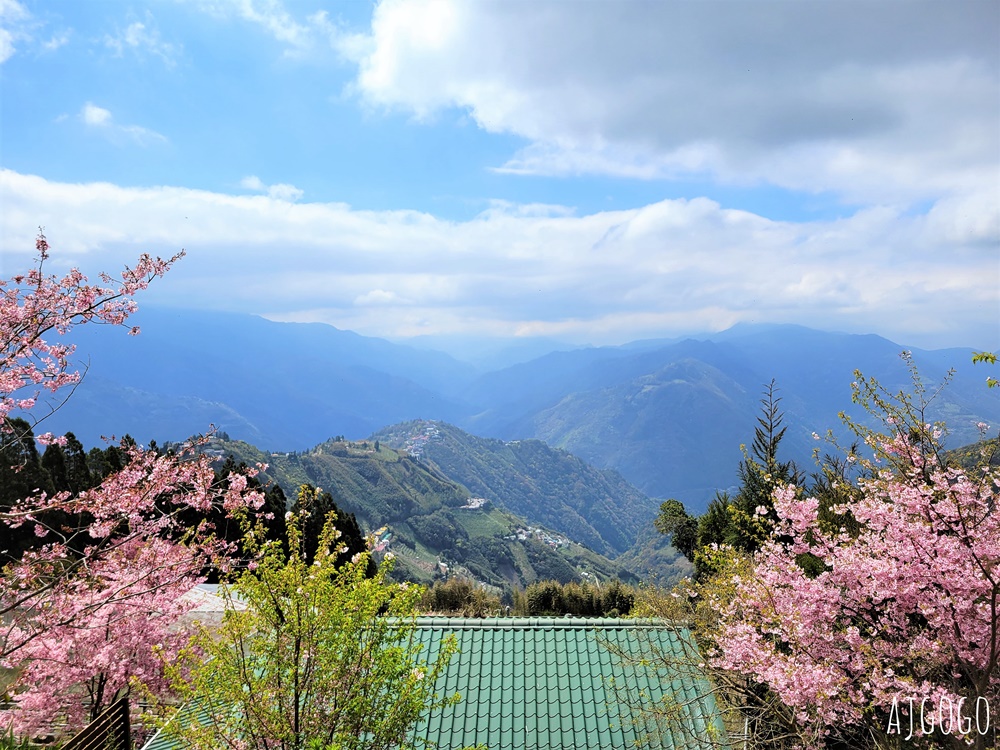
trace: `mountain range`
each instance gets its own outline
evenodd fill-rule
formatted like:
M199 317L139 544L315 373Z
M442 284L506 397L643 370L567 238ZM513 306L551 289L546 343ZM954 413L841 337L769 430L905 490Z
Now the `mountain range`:
M844 410L860 418L865 415L850 403L855 368L878 379L889 391L912 390L911 373L898 354L907 347L877 336L830 333L794 326L738 326L723 332L680 339L641 341L622 346L573 348L532 356L558 344L527 341L503 355L473 348L474 365L441 352L367 337L321 324L278 323L247 315L144 309L135 317L143 332L133 339L109 327L85 326L73 330L76 356L88 370L78 390L42 424L41 430L72 431L90 445L104 435L131 433L138 441L178 440L214 427L273 452L302 451L338 434L354 440L368 439L387 426L414 420L436 420L455 425L468 434L501 442L513 454L512 441L538 441L580 457L598 469L613 469L647 496L679 498L697 513L717 490L735 485L741 445L751 441L763 387L774 378L788 430L781 451L809 472L817 433L833 430L846 437L837 413ZM949 448L978 440L975 422L1000 423L1000 392L985 388L986 368L973 366L969 349L913 350L911 358L930 394L954 367L951 383L929 404L928 420L944 419L951 429ZM607 530L594 528L594 544L620 549ZM485 444L460 444L485 456Z

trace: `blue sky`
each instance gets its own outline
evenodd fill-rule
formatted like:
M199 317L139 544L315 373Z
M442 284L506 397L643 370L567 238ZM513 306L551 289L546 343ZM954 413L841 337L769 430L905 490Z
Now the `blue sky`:
M541 336L597 345L722 329L738 322L789 322L834 330L873 332L916 346L1000 348L1000 5L991 0L946 2L551 2L188 0L47 2L0 0L0 269L7 276L31 262L34 232L42 224L55 251L54 267L77 265L90 273L119 267L144 250L165 255L184 247L189 255L145 296L154 304L250 312L281 320L322 321L370 335Z

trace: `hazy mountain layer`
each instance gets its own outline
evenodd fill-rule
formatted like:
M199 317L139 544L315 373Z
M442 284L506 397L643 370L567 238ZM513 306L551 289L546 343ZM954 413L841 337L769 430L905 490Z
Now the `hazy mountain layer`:
M509 441L537 438L582 457L600 468L615 469L648 496L675 496L698 511L714 493L735 484L740 444L751 441L763 385L775 378L789 430L781 449L808 471L812 468L813 433L833 429L844 435L837 412L849 410L855 367L880 380L890 391L911 390L910 375L898 356L903 347L880 337L826 333L793 326L742 326L698 339L635 342L629 345L555 352L500 370L485 373L442 353L415 349L317 324L273 323L253 316L153 310L141 313L142 334L134 339L108 327L86 326L76 332L80 360L90 362L90 371L75 395L44 424L46 431L74 430L87 443L96 443L101 435L129 431L140 441L178 439L215 427L272 450L302 450L338 434L359 440L387 425L415 419L443 420L476 435ZM1000 423L1000 394L983 387L988 368L972 367L970 350L913 351L921 376L930 387L940 382L950 366L959 369L952 384L929 404L927 419L944 419L953 431L950 446L976 440L975 422ZM597 534L613 549L621 549L606 528Z

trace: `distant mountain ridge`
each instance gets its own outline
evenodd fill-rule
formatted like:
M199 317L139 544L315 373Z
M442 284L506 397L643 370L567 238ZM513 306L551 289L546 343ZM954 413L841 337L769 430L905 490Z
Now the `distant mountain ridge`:
M91 361L89 372L75 395L43 424L46 431L74 430L86 443L96 443L101 435L130 433L141 441L176 439L207 431L209 424L273 451L305 450L337 434L361 440L386 426L417 419L441 420L474 435L507 441L537 439L581 457L599 469L615 469L647 496L674 496L699 511L716 491L735 484L740 444L751 440L762 386L775 378L789 430L781 449L810 471L813 433L841 429L837 411L851 411L850 386L856 368L879 379L891 392L910 388L909 373L898 357L903 347L881 337L828 333L795 326L743 326L696 338L641 341L618 347L594 347L555 352L499 370L483 372L446 354L399 345L319 324L277 323L245 315L143 309L137 319L144 332L134 339L107 327L85 326L74 332L80 358ZM952 383L929 408L928 418L946 420L953 432L950 448L976 440L975 422L1000 423L1000 393L984 388L986 370L971 365L971 349L913 350L914 361L927 384L939 382L951 366L958 370Z
M205 414L219 415L218 428L272 450L304 450L338 433L361 438L382 426L404 419L438 413L457 420L467 409L451 396L475 377L474 369L442 353L418 350L319 324L274 323L257 316L142 309L135 319L143 333L130 339L121 331L98 326L84 326L73 331L79 354L89 358L89 371L77 394L54 416L53 423L80 426L88 440L98 440L101 434L131 432L138 439L178 439L208 430ZM132 408L120 409L115 385Z
M783 457L794 459L805 472L813 470L814 433L846 433L838 415L841 410L864 422L868 415L850 403L855 368L878 379L890 393L912 390L911 375L900 355L902 347L881 337L826 333L796 326L742 326L702 340L687 339L665 345L637 343L622 347L555 354L479 378L473 388L482 388L486 380L500 394L498 407L479 413L460 425L475 432L507 439L531 435L577 455L600 468L614 468L643 492L656 497L674 496L700 511L717 490L735 485L741 445L751 440L764 384L775 378L788 432L782 446ZM911 356L930 395L953 366L956 371L950 384L929 404L927 419L946 421L951 431L950 445L957 446L978 440L977 421L1000 424L1000 393L984 388L985 371L971 364L971 350L954 349L929 352L914 349Z

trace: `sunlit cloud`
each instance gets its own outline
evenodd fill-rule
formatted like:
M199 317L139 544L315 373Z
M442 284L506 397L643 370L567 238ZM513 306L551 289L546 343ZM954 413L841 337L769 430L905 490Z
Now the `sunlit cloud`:
M284 56L292 58L301 58L333 49L343 56L362 45L362 36L348 32L331 19L327 11L317 11L298 19L280 0L236 0L232 2L218 2L214 0L183 0L215 18L241 21L251 24L284 47Z
M727 4L725 14L713 3L662 3L637 5L627 14L615 3L565 4L466 3L455 0L387 0L376 7L366 45L356 42L357 92L371 105L410 112L420 120L448 107L464 110L487 132L519 134L531 143L496 168L507 173L566 176L594 174L643 179L704 177L732 184L770 184L808 192L831 191L854 203L908 203L952 193L996 195L996 156L1000 149L996 91L1000 88L995 52L1000 7L992 3L871 3L863 15L843 4L767 2Z
M290 184L280 183L270 185L266 185L255 175L250 175L243 178L240 182L241 187L252 191L266 194L271 198L282 201L293 202L297 201L304 195L304 191Z
M144 21L132 21L123 29L116 30L115 34L107 34L104 38L104 45L113 52L115 56L122 57L127 51L140 57L150 55L160 58L168 68L174 67L181 50L180 45L164 41L155 25L152 15L147 12Z
M19 40L30 38L28 31L28 21L32 16L23 5L15 0L0 0L0 64L4 63L16 53L16 44Z
M5 170L0 173L2 251L7 262L29 263L34 245L28 228L43 224L53 247L53 267L79 264L91 273L130 262L140 250L166 255L186 247L188 255L148 297L161 304L252 312L280 320L314 320L379 336L481 332L485 335L551 335L582 342L603 343L720 329L739 321L793 322L828 329L881 333L912 346L956 345L997 347L1000 274L996 255L1000 226L983 220L960 201L941 201L928 214L914 215L889 208L873 208L833 221L783 222L725 208L708 199L662 201L635 209L584 214L498 205L469 221L451 222L413 211L358 211L339 203L293 203L255 176L244 178L243 187L262 194L243 196L173 187L128 188L102 183L68 184Z
M113 140L118 141L126 139L139 145L146 146L158 143L166 143L168 139L158 132L136 125L120 125L115 122L112 113L108 110L90 102L86 102L79 114L80 121L93 130L103 133Z
M63 29L52 36L46 41L42 43L41 48L46 52L53 52L59 49L69 43L71 36L70 31Z

